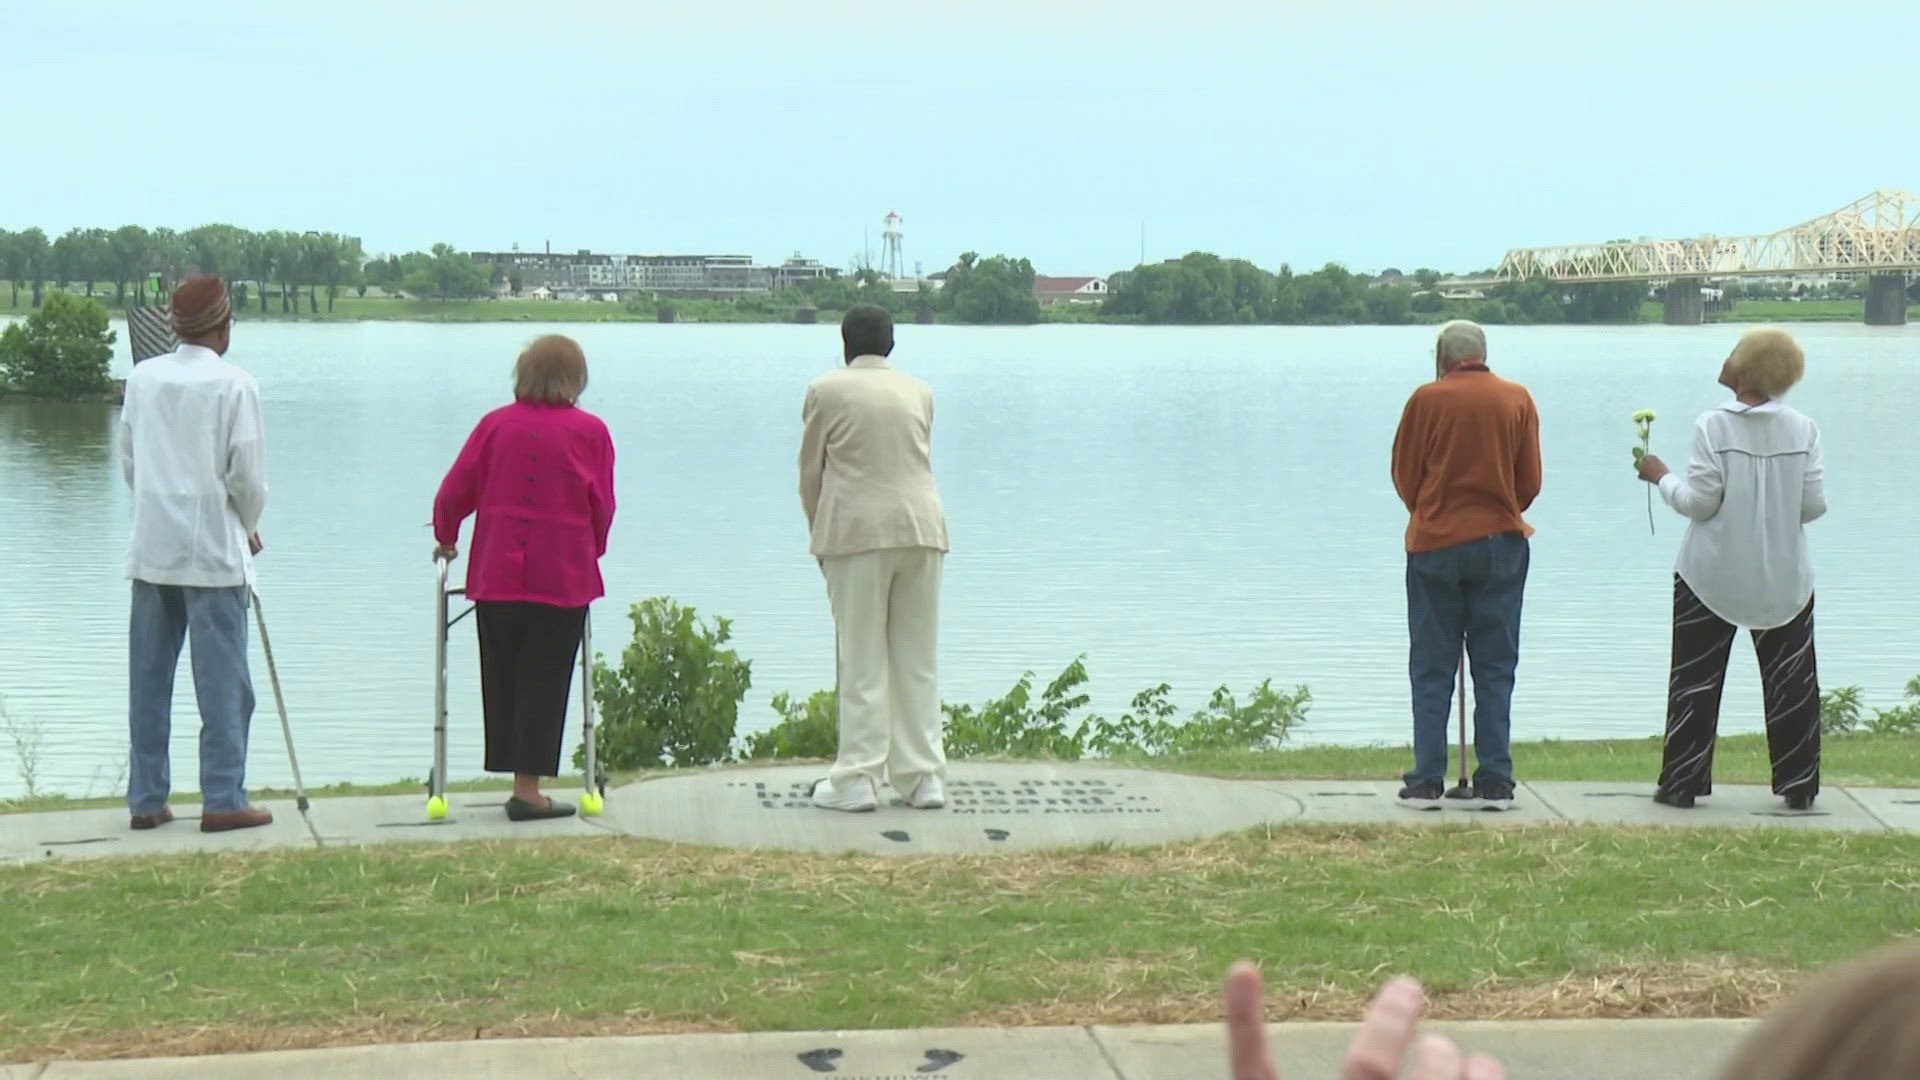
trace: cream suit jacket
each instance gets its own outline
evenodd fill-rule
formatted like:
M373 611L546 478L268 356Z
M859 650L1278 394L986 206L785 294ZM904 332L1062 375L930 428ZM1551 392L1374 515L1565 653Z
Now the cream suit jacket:
M803 432L799 463L801 502L809 523L812 553L821 559L891 548L925 547L947 552L948 535L942 506L930 465L930 436L933 413L932 389L920 380L890 367L883 357L867 355L856 358L845 367L815 379L808 388L803 408Z

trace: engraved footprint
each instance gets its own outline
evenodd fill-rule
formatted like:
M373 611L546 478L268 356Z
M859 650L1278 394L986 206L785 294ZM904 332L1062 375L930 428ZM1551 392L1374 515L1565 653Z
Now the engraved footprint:
M823 1048L809 1051L797 1055L798 1059L814 1072L821 1073L834 1072L838 1067L833 1063L843 1055L843 1051L837 1048Z

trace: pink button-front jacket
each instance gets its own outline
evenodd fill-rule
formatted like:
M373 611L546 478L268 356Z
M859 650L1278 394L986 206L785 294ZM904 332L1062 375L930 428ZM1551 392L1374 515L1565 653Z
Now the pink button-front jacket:
M574 406L517 402L488 413L477 425L440 487L434 504L433 525L437 544L456 545L463 520L478 514L468 555L467 597L475 601L539 603L561 607L582 607L605 594L597 560L604 555L615 509L613 445L606 426L597 416Z

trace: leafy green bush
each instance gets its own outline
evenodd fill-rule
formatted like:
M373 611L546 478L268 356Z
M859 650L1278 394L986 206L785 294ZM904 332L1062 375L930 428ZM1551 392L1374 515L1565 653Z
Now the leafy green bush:
M750 686L750 663L723 646L731 637L731 620L717 617L710 626L692 609L665 597L652 597L630 608L633 636L615 667L596 656L595 693L600 725L599 761L609 770L700 765L727 760L733 743L739 706ZM583 747L574 754L575 767L583 765Z
M27 394L55 397L80 397L105 392L111 385L110 364L116 333L109 328L107 310L95 300L56 291L46 294L42 307L22 321L8 325L0 334L0 383Z
M1865 724L1865 730L1872 734L1885 735L1920 735L1920 676L1916 676L1907 683L1905 690L1905 703L1890 710L1875 710L1875 715Z
M1304 685L1287 692L1274 690L1269 679L1254 688L1244 706L1224 685L1215 689L1207 706L1193 713L1184 723L1174 723L1175 709L1167 699L1171 688L1165 683L1136 695L1130 711L1113 722L1097 716L1089 720L1088 748L1100 757L1139 754L1150 756L1247 749L1272 749L1283 745L1291 731L1303 721L1312 696Z
M1061 760L1132 755L1155 756L1218 750L1278 747L1303 720L1311 698L1305 686L1283 693L1264 680L1242 704L1224 685L1215 690L1208 705L1180 723L1166 683L1135 695L1130 710L1115 720L1096 715L1076 716L1090 701L1081 688L1088 679L1084 657L1078 657L1036 694L1033 671L1026 672L1005 695L980 704L943 704L946 719L945 748L951 758L999 756ZM799 703L782 693L772 703L781 718L773 728L747 739L746 758L832 758L837 750L837 704L834 690L821 690Z
M793 702L785 691L773 696L772 707L782 718L774 727L748 737L742 757L750 759L787 758L833 758L837 753L838 730L836 690L819 690L801 702Z
M1844 734L1853 732L1858 728L1862 708L1861 697L1863 690L1859 685L1848 685L1825 692L1820 696L1821 732L1828 734Z

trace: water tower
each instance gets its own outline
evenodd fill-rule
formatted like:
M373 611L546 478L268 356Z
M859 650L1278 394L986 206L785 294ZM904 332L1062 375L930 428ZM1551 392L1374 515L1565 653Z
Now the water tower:
M902 244L901 218L891 210L884 220L883 238L884 244L882 271L887 280L901 280L905 278Z

